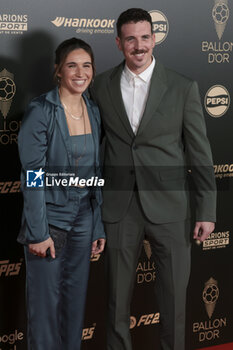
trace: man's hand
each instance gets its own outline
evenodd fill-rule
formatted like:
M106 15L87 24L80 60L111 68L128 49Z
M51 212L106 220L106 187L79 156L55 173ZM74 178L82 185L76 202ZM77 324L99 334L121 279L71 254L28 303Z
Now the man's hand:
M29 252L33 254L44 258L46 256L46 252L49 247L50 249L50 253L52 258L55 258L55 252L54 243L51 237L48 238L48 239L42 242L34 244L29 244Z
M193 238L198 241L201 242L202 242L206 239L207 239L210 234L211 233L212 233L215 227L215 224L212 222L206 222L202 221L204 222L196 222L194 230L194 233Z
M106 240L102 238L101 238L97 240L92 243L92 253L91 251L92 256L95 255L99 254L100 253L104 250Z

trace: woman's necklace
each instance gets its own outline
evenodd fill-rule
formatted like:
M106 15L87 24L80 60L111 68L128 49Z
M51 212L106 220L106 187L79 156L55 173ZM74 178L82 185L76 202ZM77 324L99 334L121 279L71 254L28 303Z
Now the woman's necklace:
M78 121L79 120L83 118L84 114L84 111L83 100L81 97L81 107L82 111L80 116L76 116L71 113L68 109L64 102L62 100L61 102L64 107L65 110L69 116L73 119Z

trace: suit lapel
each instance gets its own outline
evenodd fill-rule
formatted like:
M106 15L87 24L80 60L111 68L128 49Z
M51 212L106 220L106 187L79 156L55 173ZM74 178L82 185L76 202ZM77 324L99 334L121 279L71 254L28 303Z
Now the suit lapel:
M95 113L89 102L87 97L84 94L83 97L85 101L87 108L88 115L91 127L91 130L94 144L95 150L95 162L97 165L98 161L98 156L99 142L98 129L97 122L95 119Z
M139 135L143 130L149 121L154 115L168 87L167 88L166 78L166 74L163 65L158 61L157 60L155 67L151 80L151 83L148 97L144 113L142 117L141 122L138 129L137 135Z
M112 104L117 114L131 138L134 138L135 136L132 129L125 109L122 97L120 86L120 81L122 72L124 67L124 63L123 63L117 67L114 71L110 77L110 82L108 87L109 89Z
M58 106L57 109L57 116L56 120L60 130L65 146L66 150L67 150L67 154L69 161L70 165L72 165L71 152L71 148L70 137L68 127L66 120L64 111L62 107Z
M54 118L55 118L61 133L67 153L68 158L70 165L72 165L71 152L71 148L70 137L65 115L64 110L61 103L58 90L58 86L56 88L50 91L46 94L46 100L53 104L54 106Z

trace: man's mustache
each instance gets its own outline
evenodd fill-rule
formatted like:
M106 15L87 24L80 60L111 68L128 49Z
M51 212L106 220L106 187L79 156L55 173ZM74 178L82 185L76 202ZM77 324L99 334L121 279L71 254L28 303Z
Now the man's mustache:
M143 50L134 50L132 53L133 55L138 54L146 53L149 51Z

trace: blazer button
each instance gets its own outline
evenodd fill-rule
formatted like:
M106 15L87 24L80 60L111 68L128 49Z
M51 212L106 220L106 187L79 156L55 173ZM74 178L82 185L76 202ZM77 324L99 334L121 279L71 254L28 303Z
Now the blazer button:
M133 146L133 150L137 150L138 148L138 146L134 144Z

